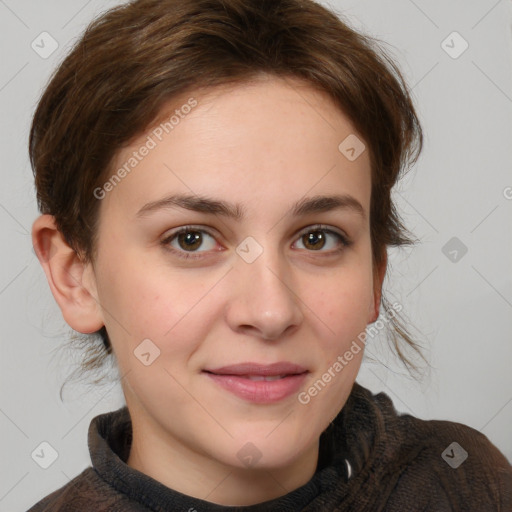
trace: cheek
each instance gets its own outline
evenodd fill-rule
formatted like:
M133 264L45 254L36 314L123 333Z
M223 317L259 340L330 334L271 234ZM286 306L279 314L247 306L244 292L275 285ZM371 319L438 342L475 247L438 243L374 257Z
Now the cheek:
M199 346L208 333L212 318L220 315L218 308L219 301L213 302L207 294L213 283L203 277L185 272L174 272L157 264L142 264L136 261L132 264L124 257L122 268L112 269L103 268L100 281L102 285L98 290L107 329L120 365L126 368L138 367L138 363L133 356L134 352L143 340L149 339L157 346L161 356L155 362L171 361L173 366L179 367Z
M139 268L127 266L114 272L104 272L101 289L98 289L100 301L105 313L105 318L107 329L111 328L117 330L124 328L124 337L128 333L134 338L160 335L166 322L168 330L174 314L170 306L175 302L169 292L163 293L163 282L157 283L147 271L141 272Z
M325 281L323 289L311 294L312 300L309 305L312 311L325 323L325 327L331 335L331 341L337 345L347 341L347 337L357 336L360 332L364 330L368 322L368 315L373 303L373 286L372 273L363 265L338 272Z
M372 275L364 265L357 265L333 275L322 292L313 296L312 316L318 317L313 324L317 326L316 337L316 351L310 355L315 362L315 371L307 382L298 398L299 403L307 410L310 417L318 418L318 428L334 418L345 402L358 373L364 352L364 344L360 335L366 331L369 308L372 302L373 292Z
M153 262L145 262L135 258L122 257L122 264L115 268L103 267L100 276L101 288L97 287L101 304L114 318L134 336L157 337L162 337L193 309L205 293L205 284L197 277L181 272L172 272L167 268Z

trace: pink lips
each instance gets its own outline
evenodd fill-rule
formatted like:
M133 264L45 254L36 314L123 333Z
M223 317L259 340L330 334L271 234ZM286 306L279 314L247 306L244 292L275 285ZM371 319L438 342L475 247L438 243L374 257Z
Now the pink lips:
M306 368L296 364L285 362L280 362L267 365L250 362L204 370L204 373L222 387L243 399L257 403L272 403L283 399L299 390L308 372Z

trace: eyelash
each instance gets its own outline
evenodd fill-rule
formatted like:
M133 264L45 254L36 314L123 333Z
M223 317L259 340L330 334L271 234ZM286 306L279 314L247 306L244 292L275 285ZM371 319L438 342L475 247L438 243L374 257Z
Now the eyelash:
M215 235L208 230L192 226L184 226L171 234L161 241L161 245L167 250L178 256L178 257L186 260L191 259L200 259L205 257L200 253L208 251L194 252L189 252L172 248L170 244L176 237L183 233L194 232L205 233L212 238L215 239ZM297 240L307 234L320 231L335 236L339 240L341 247L332 251L307 251L314 253L314 252L325 253L328 255L336 254L351 246L353 242L344 235L321 224L317 224L306 228L299 233Z

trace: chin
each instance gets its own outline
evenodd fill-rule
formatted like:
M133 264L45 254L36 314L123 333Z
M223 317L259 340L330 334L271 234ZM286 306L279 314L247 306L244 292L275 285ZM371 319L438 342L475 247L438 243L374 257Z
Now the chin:
M283 429L280 433L275 422L272 427L264 433L259 431L253 435L245 429L244 435L228 441L225 452L216 454L219 461L231 466L256 470L263 469L267 470L284 468L294 463L312 444L311 440L315 441L317 437L311 434L308 439L304 438L306 432L302 431L299 435L297 430L289 431Z

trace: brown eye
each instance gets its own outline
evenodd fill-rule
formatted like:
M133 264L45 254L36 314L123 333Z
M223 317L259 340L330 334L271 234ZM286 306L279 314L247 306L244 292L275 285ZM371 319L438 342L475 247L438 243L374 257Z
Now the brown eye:
M326 241L325 235L322 231L318 230L318 231L311 232L307 234L302 237L305 247L309 249L316 250L322 249L325 245Z
M178 234L177 239L178 243L182 249L187 250L196 250L201 246L202 242L202 234L198 231L185 231L187 232L182 232Z
M209 252L213 251L218 245L213 235L203 229L185 226L175 231L165 238L161 243L165 248L177 256L186 258L191 257L204 257Z
M331 229L324 228L323 226L314 226L304 231L299 236L299 241L307 251L312 252L331 253L338 252L351 245L351 243L347 237Z

